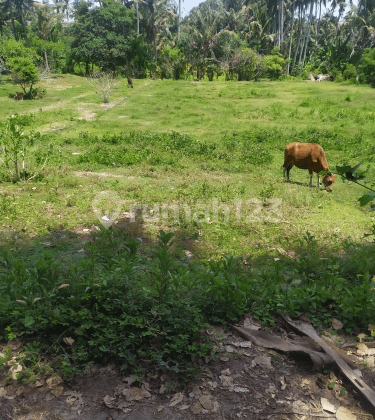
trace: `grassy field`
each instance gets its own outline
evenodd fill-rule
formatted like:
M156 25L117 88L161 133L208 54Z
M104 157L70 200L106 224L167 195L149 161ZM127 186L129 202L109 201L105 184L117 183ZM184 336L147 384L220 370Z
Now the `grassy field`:
M15 113L34 113L35 119L32 128L44 134L43 143L54 143L54 152L40 181L14 185L8 182L1 183L2 203L0 210L4 231L17 231L17 242L8 235L14 246L20 246L31 237L44 239L53 231L89 228L99 223L92 209L92 202L97 193L104 190L114 191L122 201L122 212L129 212L133 203L153 208L155 204L189 204L192 214L187 223L181 210L179 222L173 221L172 212L167 223L159 222L136 224L144 238L153 240L158 229L177 230L179 248L190 250L199 258L217 258L224 254L258 256L280 247L287 250L308 231L314 236L323 252L329 252L340 247L345 239L359 243L372 224L367 209L360 209L357 199L363 192L359 186L342 183L338 177L332 194L328 194L321 188L308 188L308 173L294 168L291 173L292 184L284 183L282 176L283 148L291 141L315 141L323 146L331 169L344 162L355 164L361 161L371 166L374 154L373 139L375 132L375 100L372 88L332 83L284 82L188 82L135 80L135 89L128 89L125 79L114 91L108 104L103 104L84 78L68 75L42 80L39 86L47 90L43 100L15 101L10 98L17 88L6 81L2 86L0 110L2 120ZM229 205L230 223L225 223L222 217L213 223L214 199L220 204ZM279 199L278 216L281 220L276 223L265 220L271 209L267 199ZM192 216L198 204L205 204L209 210L201 223L194 222ZM179 131L178 147L164 144L163 133ZM129 141L119 135L138 131ZM249 220L258 210L258 221ZM124 147L129 158L124 160L119 155L125 155ZM101 136L116 136L115 141ZM97 152L105 156L96 160ZM4 167L0 167L4 180ZM11 208L8 215L4 208Z
M219 323L236 322L249 311L266 325L274 322L280 310L294 316L304 313L318 326L330 327L332 318L341 320L347 333L359 328L368 335L367 324L374 324L375 309L374 282L375 265L373 241L362 237L371 231L373 222L367 207L359 207L358 199L365 190L354 183L342 182L338 175L332 194L319 187L309 188L308 172L293 168L289 184L282 179L283 150L292 141L317 142L323 146L331 171L338 165L363 163L368 169L368 179L373 181L375 98L371 87L331 83L285 82L187 82L135 80L133 90L122 81L105 105L82 77L65 75L43 80L39 85L47 90L42 100L18 101L11 99L17 88L6 81L1 85L0 106L2 132L7 125L7 118L17 114L35 114L32 124L22 128L25 137L33 130L42 135L36 136L25 165L30 176L43 163L50 144L53 150L42 172L31 181L14 183L0 159L0 340L22 339L27 356L15 355L24 368L19 379L30 382L52 369L67 377L87 372L91 363L114 360L122 371L151 372L149 364L143 367L140 359L150 359L154 366L182 374L184 382L197 375L197 366L191 363L191 356L205 356L215 350L209 336L201 332ZM114 221L113 229L100 228L104 215ZM0 359L0 368L13 355L10 347ZM132 222L130 209L138 207L137 215ZM67 347L74 336L75 346Z

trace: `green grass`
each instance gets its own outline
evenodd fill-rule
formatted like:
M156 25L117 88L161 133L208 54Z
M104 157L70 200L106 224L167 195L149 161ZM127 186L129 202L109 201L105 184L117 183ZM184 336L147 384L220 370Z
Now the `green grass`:
M354 183L342 182L338 176L331 195L321 188L309 188L308 172L292 168L290 184L282 179L284 147L292 141L317 142L323 146L331 170L344 163L355 164L362 161L369 171L367 179L373 180L375 98L370 87L331 83L279 82L187 82L134 80L134 89L128 89L125 79L113 92L109 104L102 104L83 77L66 75L40 82L47 92L42 100L15 101L10 97L18 88L6 81L0 101L2 130L9 115L35 113L32 129L43 134L31 148L27 166L31 171L52 142L53 151L41 176L28 182L13 184L0 160L0 315L3 339L13 339L15 331L25 336L43 335L45 341L39 351L34 343L25 362L32 377L33 353L51 348L59 361L55 367L68 376L83 372L93 360L102 360L103 355L122 361L122 369L138 369L135 352L161 366L172 360L175 371L195 375L194 367L186 364L185 356L204 355L212 349L198 333L212 323L235 321L250 310L265 322L271 322L275 311L282 310L294 316L304 311L319 325L328 324L333 316L340 319L348 331L355 326L365 327L374 315L372 277L375 273L373 243L363 238L373 224L367 207L361 208L357 200L365 191ZM92 206L109 210L108 205L121 211L111 230L99 232L93 240L88 231L96 232L100 223ZM155 252L158 232L174 232L174 246L159 245ZM173 208L163 216L163 205L189 206L190 218L182 210L174 220ZM61 353L61 336L76 337L77 347ZM142 206L134 221L129 220L131 208L138 204ZM122 337L125 325L130 332L125 350ZM160 336L164 346L155 350L153 340ZM160 218L153 221L141 215L154 217L159 208ZM109 191L109 199L101 200L101 191ZM186 258L185 251L190 251L197 264ZM214 212L214 203L223 206ZM74 331L82 325L82 334Z
M123 211L129 212L131 201L152 206L156 203L188 203L193 206L202 201L211 207L214 196L231 207L231 224L190 223L181 229L187 238L201 233L194 243L188 240L186 245L193 246L195 255L206 258L216 258L225 253L249 255L263 253L276 246L279 239L298 237L308 230L317 237L322 248L330 249L346 237L359 243L364 232L368 232L371 222L365 209L360 209L357 200L362 193L361 187L341 183L338 178L331 196L321 189L308 187L308 174L295 168L290 174L294 184L285 184L282 178L283 148L291 141L316 141L324 147L330 167L348 161L354 164L363 161L372 165L375 109L372 89L364 86L338 85L333 83L243 82L184 82L135 80L135 89L128 89L125 80L113 92L109 106L101 103L84 78L65 75L40 82L47 92L43 100L13 101L7 94L16 90L15 86L5 83L6 93L1 99L2 119L13 113L35 113L34 129L46 134L46 139L55 143L55 153L42 181L35 184L36 190L30 190L34 184L16 185L1 183L0 191L12 194L22 215L12 222L12 230L27 228L23 236L44 234L60 228L87 227L98 222L92 212L91 203L97 192L105 189L114 190L125 201ZM248 199L278 198L282 200L281 210L284 223L254 223L236 222L234 200L242 200L242 211L248 215L253 206L245 204ZM201 153L189 143L187 152L162 146L156 136L172 130L188 134L194 143L217 149L210 153ZM137 144L117 138L114 146L107 140L103 149L99 149L102 135L124 134L140 130L152 132L152 143L139 138ZM145 231L153 238L162 224L149 224ZM96 177L81 173L86 169L109 175ZM98 153L107 154L97 164L92 156ZM265 158L260 158L257 143L262 149ZM169 228L180 228L181 224L170 223ZM247 149L246 138L255 144ZM34 212L25 212L29 205L33 206ZM253 248L254 242L262 244L257 250ZM57 132L51 132L51 128L64 128ZM345 100L349 94L352 101Z

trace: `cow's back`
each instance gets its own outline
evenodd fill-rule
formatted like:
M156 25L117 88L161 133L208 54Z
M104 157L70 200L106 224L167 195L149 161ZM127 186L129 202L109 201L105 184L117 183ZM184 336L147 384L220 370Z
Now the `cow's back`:
M308 143L294 142L287 145L285 149L285 157L289 156L293 156L294 159L298 161L305 159L310 156L314 162L319 158L324 156L324 152L322 148L319 144L315 143Z

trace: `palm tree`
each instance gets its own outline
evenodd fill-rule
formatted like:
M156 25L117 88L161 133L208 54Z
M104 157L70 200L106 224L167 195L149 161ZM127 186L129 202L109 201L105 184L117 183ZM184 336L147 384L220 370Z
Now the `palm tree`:
M178 39L180 39L180 34L181 18L181 0L179 0L179 7L178 22Z
M302 73L304 65L306 54L307 49L309 40L311 27L312 23L313 13L313 9L314 1L312 0L310 0L310 15L309 19L307 23L307 27L306 31L307 33L305 39L304 45L302 45L303 52L303 56L301 66L299 73L300 74ZM297 70L298 72L298 68L297 66ZM303 48L304 46L304 50Z
M18 41L17 33L16 33L14 21L13 10L12 5L12 1L10 0L8 0L8 4L9 10L11 21L12 28L15 40Z
M289 76L290 59L291 55L292 41L293 34L294 20L295 4L295 0L293 0L292 12L291 17L291 21L290 38L289 47L288 58L287 73Z
M24 18L24 10L26 9L30 9L33 5L33 1L31 0L15 0L15 5L18 12L21 19L22 24L24 32L25 40L26 47L29 48L27 32L26 26Z

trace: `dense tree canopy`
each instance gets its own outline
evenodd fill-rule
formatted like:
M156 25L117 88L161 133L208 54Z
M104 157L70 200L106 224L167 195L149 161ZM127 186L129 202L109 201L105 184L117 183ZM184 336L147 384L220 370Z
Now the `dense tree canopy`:
M101 68L114 70L126 63L127 53L131 50L130 35L135 35L135 29L133 23L135 14L133 9L123 7L120 3L109 0L102 0L102 7L98 7L90 10L88 3L82 1L76 9L75 16L75 21L71 28L71 34L74 40L71 46L72 53L71 58L78 62L84 62L87 66L91 63L96 65Z
M38 3L28 0L3 0L0 4L0 30L3 44L15 42L29 49L30 59L47 71L89 73L92 69L111 70L138 77L154 76L180 78L192 75L199 78L206 77L211 80L220 75L232 80L249 80L259 77L277 78L291 76L305 77L309 73L330 73L333 77L350 79L373 83L373 62L371 50L375 43L375 0L359 0L358 5L338 1L316 0L205 0L182 19L181 14L181 1L161 0L138 0L128 1L100 0L99 4L87 1L54 0L54 4ZM3 65L7 65L7 56L1 54Z

